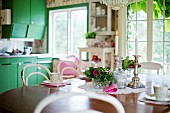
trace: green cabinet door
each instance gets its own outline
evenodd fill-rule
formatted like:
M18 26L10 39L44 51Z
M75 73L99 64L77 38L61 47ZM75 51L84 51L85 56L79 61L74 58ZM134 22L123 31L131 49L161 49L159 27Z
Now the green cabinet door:
M12 23L24 23L29 24L30 22L30 0L2 0L2 9L11 9L11 15Z
M45 69L39 68L38 67L38 72L40 72L46 75L48 75L46 76L50 79L48 74L47 71L43 70ZM42 63L40 64L46 67L51 71L52 65L51 67L51 63ZM38 76L38 83L40 83L44 81L46 79L44 77L40 76Z
M34 24L30 24L28 27L27 39L28 38L33 38L38 40L43 39L45 30L45 26L43 25Z
M10 63L8 64L0 64L0 73L1 71L0 78L0 93L1 93L8 90L15 88L17 88L17 63Z
M30 22L30 0L3 0L2 3L2 9L11 9L11 18L12 16L11 20L12 24L10 25L3 25L2 28L2 38L25 38L26 36L27 31L28 27L28 25Z
M31 21L31 24L45 25L46 23L46 0L31 0L31 19L30 17Z
M12 14L13 20L12 18L13 23L22 23L29 24L30 22L30 0L13 0L13 7Z
M43 39L45 31L46 19L46 0L31 0L31 14L30 18L31 22L28 27L27 39L28 38L33 38L38 40Z

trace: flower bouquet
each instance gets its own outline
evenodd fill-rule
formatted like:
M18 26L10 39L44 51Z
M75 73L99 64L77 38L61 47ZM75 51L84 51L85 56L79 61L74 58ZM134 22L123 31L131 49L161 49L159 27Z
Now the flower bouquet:
M116 82L116 80L113 76L113 74L110 70L110 67L104 67L106 68L100 67L95 68L93 67L89 67L89 69L85 71L85 74L90 80L91 78L94 88L104 88L110 85L111 84Z

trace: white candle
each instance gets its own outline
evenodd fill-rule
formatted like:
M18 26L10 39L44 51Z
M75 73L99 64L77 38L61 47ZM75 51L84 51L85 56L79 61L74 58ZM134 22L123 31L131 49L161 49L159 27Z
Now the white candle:
M135 41L135 54L138 55L138 36L136 34Z
M115 42L115 55L118 55L118 39L119 37L116 31Z

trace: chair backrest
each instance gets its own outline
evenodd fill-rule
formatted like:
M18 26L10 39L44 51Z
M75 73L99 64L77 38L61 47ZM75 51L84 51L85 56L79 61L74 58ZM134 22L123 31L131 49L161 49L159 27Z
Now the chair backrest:
M83 75L82 74L81 70L78 65L71 61L61 60L60 59L57 67L57 69L58 73L62 75L64 79L65 78L70 78L79 77L79 75Z
M40 64L36 64L32 63L34 64L26 64L23 68L21 72L21 76L22 82L24 86L28 86L28 81L29 77L33 75L38 75L36 74L43 76L46 80L50 82L49 78L44 74L40 72L34 71L36 72L30 72L28 75L27 74L25 79L25 72L27 68L31 67L35 67L36 69L36 67L44 69L48 74L49 75L51 73L49 69L46 67Z
M141 65L140 69L154 70L158 71L157 72L158 75L160 71L160 70L164 68L163 67L161 64L153 62L140 62L139 64Z
M60 99L63 99L67 97L78 96L83 96L93 99L101 100L112 105L115 110L116 108L117 113L125 113L124 107L123 106L120 102L119 100L112 96L107 94L100 94L93 92L87 92L83 93L79 92L71 92L73 93L57 94L54 93L48 96L42 100L38 104L35 109L34 112L35 113L41 113L41 112L45 107L51 103ZM81 113L81 111L78 112ZM75 112L77 112L76 110Z

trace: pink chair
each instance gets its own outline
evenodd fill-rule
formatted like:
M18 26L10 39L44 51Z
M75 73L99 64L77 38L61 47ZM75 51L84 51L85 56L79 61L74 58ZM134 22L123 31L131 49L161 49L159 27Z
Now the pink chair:
M60 60L58 64L57 71L58 69L58 73L60 73L63 77L64 78L72 78L79 77L79 75L82 75L81 70L78 65L71 61L68 61Z
M56 72L62 75L64 79L68 78L72 78L79 77L79 75L82 75L81 69L79 68L78 63L78 58L76 56L72 55L68 57L63 59L53 61L53 72Z

